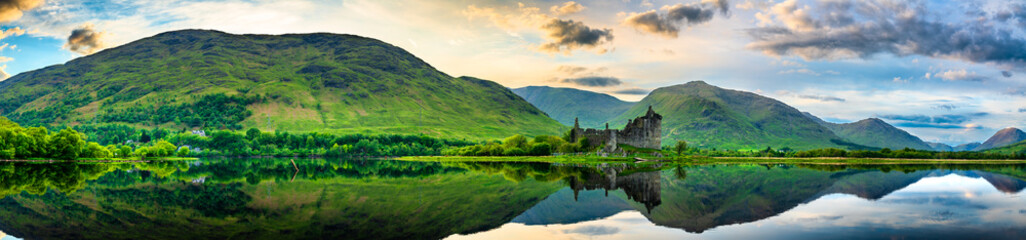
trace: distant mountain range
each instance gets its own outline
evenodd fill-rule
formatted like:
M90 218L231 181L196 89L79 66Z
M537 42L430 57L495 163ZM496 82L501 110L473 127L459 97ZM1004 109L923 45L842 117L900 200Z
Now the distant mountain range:
M656 89L638 103L626 102L605 94L567 88L529 87L510 90L494 82L468 77L450 77L401 48L370 38L336 34L236 35L206 30L183 30L160 34L57 65L16 75L0 83L0 114L26 126L63 126L121 124L143 128L221 128L380 134L388 133L423 134L441 137L479 139L497 139L515 134L534 135L560 135L577 117L583 127L602 128L606 123L615 128L623 127L627 121L643 114L651 106L663 116L663 145L684 140L697 147L708 148L762 150L768 147L797 149L832 148L860 149L873 148L908 148L948 151L949 146L928 143L877 118L843 124L828 123L776 100L753 93L720 88L699 81ZM1026 132L1007 128L980 145L971 144L950 147L950 151L969 151L993 149L1026 140Z
M844 147L845 142L829 130L805 116L799 111L779 101L753 93L719 88L700 81L659 88L654 90L647 96L624 113L610 121L612 126L621 127L630 119L644 114L649 106L662 115L663 144L668 145L680 140L685 140L692 146L707 148L760 150L769 147L776 148L809 149L835 147Z
M0 114L25 125L125 124L138 127L199 128L260 128L264 130L315 131L334 133L384 133L425 134L444 137L480 139L494 139L516 134L538 135L543 134L558 135L565 127L496 82L467 77L454 78L443 73L403 49L378 40L356 36L323 33L278 35L237 35L205 30L183 30L159 34L57 65L16 75L0 83Z
M935 150L929 144L903 130L897 128L877 118L870 118L851 123L838 124L826 122L815 116L807 112L803 113L818 123L828 128L841 137L853 143L871 147L897 149L909 148L923 150Z
M557 88L542 86L530 86L511 90L513 92L546 113L554 119L567 126L573 126L575 118L579 119L579 123L582 127L601 128L612 118L621 114L630 108L634 103L620 100L610 95L570 88Z

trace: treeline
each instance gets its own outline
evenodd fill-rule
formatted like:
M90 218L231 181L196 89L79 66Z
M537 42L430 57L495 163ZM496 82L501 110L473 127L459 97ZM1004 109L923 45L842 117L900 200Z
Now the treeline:
M52 132L44 127L24 128L6 118L0 117L0 159L24 159L35 158L72 160L81 158L180 157L194 157L225 156L230 157L251 156L300 157L316 156L337 157L362 156L374 157L387 156L418 156L441 155L443 150L473 145L473 141L443 139L420 135L365 135L361 134L339 135L316 133L263 132L257 129L250 129L244 132L229 130L194 131L183 129L176 131L159 128L151 130L139 129L123 125L79 126Z
M788 149L776 150L769 148L759 151L739 151L721 150L723 151L709 150L689 149L688 154L715 157L773 157L796 158L881 158L908 159L1026 159L1026 153L1007 154L978 152L942 152L919 150L908 148L897 150L892 150L888 148L877 150L853 150L851 151L833 148L809 150L803 151L795 151Z
M185 125L193 128L204 127L209 127L227 129L242 129L240 122L253 114L246 109L247 105L263 101L263 97L258 95L248 96L230 96L223 94L204 95L194 103L184 104L167 104L160 106L139 106L121 109L104 108L97 116L97 121L104 122L143 123L155 125L166 123L173 123L179 125Z
M95 142L87 142L85 136L77 131L69 128L53 132L41 127L25 128L6 118L0 116L0 159L20 159L39 158L72 160L80 158L102 158L127 157L135 153L130 147L113 145L103 146Z
M451 147L465 146L475 144L468 141L443 139L420 135L365 135L361 134L341 135L336 135L321 133L291 133L282 131L268 132L263 132L257 129L250 129L244 132L239 132L228 130L214 130L206 132L206 136L185 132L174 133L165 137L168 141L193 148L196 156L275 156L280 157L301 156L322 156L331 157L354 156L417 156L440 155L442 150Z
M457 148L453 148L442 151L442 155L453 156L547 156L556 153L589 152L593 146L589 146L588 139L582 138L574 143L568 143L568 136L560 137L544 135L540 135L530 139L522 135L518 134L507 138L502 141L492 141L481 144Z

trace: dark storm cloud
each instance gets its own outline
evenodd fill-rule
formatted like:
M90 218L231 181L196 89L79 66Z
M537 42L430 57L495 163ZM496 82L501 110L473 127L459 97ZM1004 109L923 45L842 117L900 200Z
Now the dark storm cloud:
M796 96L799 98L806 99L817 100L825 102L829 102L833 101L834 102L845 102L846 100L842 98L834 97L830 96L810 95L800 95Z
M44 0L0 0L0 23L5 23L14 21L19 19L23 16L23 12L30 10L39 6L43 4Z
M701 24L712 20L717 10L726 16L729 12L729 2L725 0L705 0L698 4L679 4L672 6L665 6L661 8L664 13L654 10L641 13L632 13L625 18L624 24L643 32L663 35L672 38L677 38L681 27L685 25L692 25Z
M755 40L747 47L774 56L794 55L809 59L866 58L878 54L886 53L902 56L914 54L939 58L951 58L977 63L994 63L1011 65L1017 67L1026 67L1026 41L1009 29L996 27L987 21L942 22L927 13L927 8L922 1L893 1L871 0L859 1L849 0L820 2L812 8L797 7L795 1L791 0L775 5L769 15L787 27L771 26L749 29L748 34Z
M904 121L921 124L960 124L965 123L973 119L980 117L988 116L990 114L983 112L977 112L979 113L957 114L951 114L931 116L921 115L879 115L878 117L883 119Z
M645 95L652 91L650 90L638 88L632 88L628 89L624 89L611 92L616 94L635 95Z
M548 32L548 36L551 41L540 46L539 50L552 53L567 53L573 50L581 48L594 48L600 45L611 42L613 39L612 29L601 29L588 27L581 22L577 22L573 20L567 20L553 19L542 27L543 30ZM602 53L606 52L603 49Z
M1006 22L1014 21L1021 27L1026 29L1026 4L1019 3L1009 5L1006 9L997 13L993 18L999 21Z
M613 77L581 77L579 78L570 78L564 79L560 82L566 83L570 83L583 86L594 87L604 87L621 85L623 83L620 79Z
M99 32L94 30L92 25L86 24L72 31L66 42L65 47L69 49L70 51L85 55L91 54L97 51L102 50L105 46L102 39L104 36L104 32Z

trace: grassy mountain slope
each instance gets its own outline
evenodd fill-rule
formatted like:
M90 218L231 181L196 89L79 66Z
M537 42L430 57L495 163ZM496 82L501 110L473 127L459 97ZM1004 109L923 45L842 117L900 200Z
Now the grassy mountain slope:
M37 125L122 123L142 127L197 128L201 127L236 128L258 127L264 130L317 131L344 133L420 133L449 137L494 138L516 134L558 134L564 127L504 87L493 82L467 77L454 78L439 71L401 48L373 39L356 36L321 33L281 35L233 35L215 31L184 30L159 34L58 65L20 74L0 83L0 113L25 125Z
M1022 141L1017 143L1001 147L985 150L985 152L995 153L1010 154L1026 154L1026 141Z
M794 149L806 149L838 147L841 140L828 129L816 123L797 110L779 101L748 92L723 89L698 81L685 84L659 88L623 114L611 121L611 126L623 127L629 119L644 115L649 105L662 116L663 146L681 140L687 140L690 146L709 148L748 149L764 149L768 146L776 149L787 147Z
M611 119L618 116L630 108L635 103L622 101L609 95L570 88L555 88L543 86L530 86L514 89L512 91L543 111L554 119L567 126L573 126L575 118L578 118L582 127L602 127Z
M934 150L931 146L917 137L912 135L905 131L897 128L877 118L870 118L855 122L842 124L830 123L822 120L806 112L804 114L818 123L831 130L837 135L847 141L861 145L880 148L902 149L907 147L910 148L924 150Z
M1021 130L1014 128L1009 127L1001 130L996 133L981 145L971 150L980 151L990 149L997 148L1014 144L1019 142L1026 141L1026 133Z

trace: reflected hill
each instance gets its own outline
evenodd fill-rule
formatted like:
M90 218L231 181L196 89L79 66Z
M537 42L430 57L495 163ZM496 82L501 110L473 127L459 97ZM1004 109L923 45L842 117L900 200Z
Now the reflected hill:
M32 239L138 239L173 238L214 239L237 238L268 239L318 238L371 239L432 239L493 229L511 221L530 225L565 224L604 218L626 210L637 210L655 224L698 233L723 225L760 221L832 193L849 194L874 201L924 178L952 174L984 178L1002 192L1017 193L1026 188L1026 169L1023 165L881 166L787 165L721 165L683 166L663 164L440 163L362 160L304 160L294 162L277 159L225 159L185 162L54 164L0 162L0 231L16 237Z
M60 171L65 174L38 176L34 178L4 174L5 179L24 179L16 181L3 181L9 195L0 200L0 230L13 236L31 239L163 239L174 238L197 239L302 239L306 238L383 239L435 239L459 233L467 234L499 227L564 186L560 181L549 182L527 179L517 182L507 180L505 176L435 163L419 163L388 161L298 161L294 168L288 160L236 160L208 162L172 162L176 171L166 172L142 170L143 164L76 164L79 172L50 168L70 166L43 164L9 164L2 169L16 169L15 173L39 174Z
M848 194L869 200L876 200L927 177L954 174L970 177L982 177L1004 193L1016 193L1026 188L1026 182L1020 178L989 172L1025 173L1023 166L863 166L845 167L814 165L801 166L775 165L746 165L714 166L675 167L655 172L626 172L622 169L595 167L602 176L589 176L569 181L569 189L574 191L574 199L569 198L569 192L564 189L519 216L515 221L529 225L564 224L602 218L615 215L625 202L657 225L683 229L689 232L700 233L719 226L752 222L778 215L800 205L830 194ZM605 194L595 194L603 191L586 191L578 195L579 190L603 189ZM976 169L981 170L936 170L937 168ZM569 206L560 211L551 210L557 206ZM593 210L598 208L610 210L605 212Z

